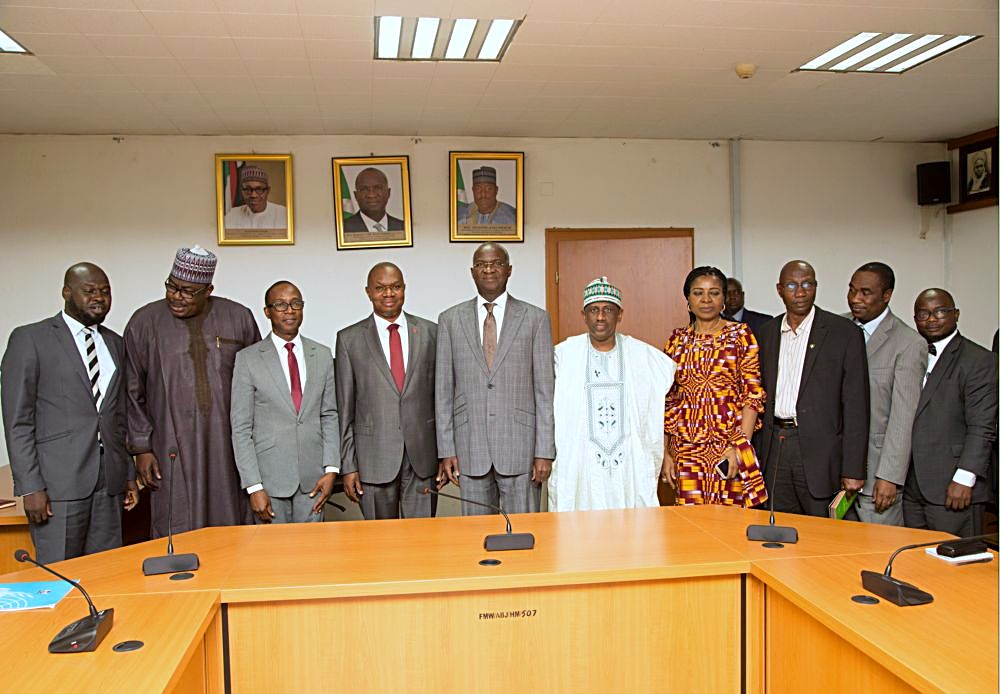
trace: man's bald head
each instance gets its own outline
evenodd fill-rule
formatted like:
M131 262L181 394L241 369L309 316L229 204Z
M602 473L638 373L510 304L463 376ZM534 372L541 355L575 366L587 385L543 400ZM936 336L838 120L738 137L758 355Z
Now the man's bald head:
M815 271L811 264L803 260L792 260L783 265L779 275L779 282L783 282L788 274L799 273L806 273L811 274L814 279L815 277Z
M924 290L917 295L915 302L915 306L920 303L929 299L939 299L950 306L954 306L955 304L953 296L946 290L939 288L931 288Z
M82 262L70 266L64 274L64 283L62 292L65 313L85 326L92 326L102 323L111 308L111 288L106 273L98 266L89 262Z
M794 260L786 263L782 268L779 275L779 280L776 286L778 294L785 306L790 325L794 327L810 313L815 301L817 284L814 270L810 263L803 260Z
M960 313L951 294L946 290L938 288L930 288L919 293L914 303L914 319L917 330L930 344L946 338L957 330Z
M398 273L400 282L404 278L401 269L395 264L391 262L385 261L375 264L370 270L366 279L366 285L371 285L373 277L387 271Z

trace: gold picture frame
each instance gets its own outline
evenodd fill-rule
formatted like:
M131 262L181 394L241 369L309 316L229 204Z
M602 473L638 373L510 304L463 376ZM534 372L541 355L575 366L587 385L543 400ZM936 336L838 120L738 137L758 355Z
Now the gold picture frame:
M449 213L451 242L482 242L487 241L524 242L524 152L450 151L449 156ZM480 189L474 179L479 179Z
M292 154L215 154L215 165L218 237L218 245L290 245L294 243ZM247 173L253 173L255 178L242 185L242 176ZM255 210L261 197L265 199L263 209ZM244 197L244 190L251 190L249 197Z
M408 155L394 156L342 157L332 159L332 192L334 201L337 250L376 248L409 247L413 245L410 191L410 180ZM358 201L358 192L362 192L365 200ZM360 191L359 186L364 186L366 191Z

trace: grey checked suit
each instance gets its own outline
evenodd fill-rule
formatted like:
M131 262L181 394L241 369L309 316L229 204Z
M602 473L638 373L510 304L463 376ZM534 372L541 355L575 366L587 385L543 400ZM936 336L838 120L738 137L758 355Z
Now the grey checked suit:
M482 477L494 471L503 476L530 475L533 458L555 458L553 407L554 377L553 350L549 317L544 310L508 295L492 370L487 368L478 327L477 299L464 302L441 313L438 323L436 378L436 404L438 455L443 458L457 456L462 477ZM522 499L504 499L500 497L509 512L523 512L530 509L521 505Z
M134 479L134 467L125 447L126 430L124 369L125 349L121 336L102 326L98 329L116 366L99 411L95 406L88 373L69 328L60 313L51 318L13 330L0 367L0 393L7 448L13 476L15 494L22 495L45 489L56 514L42 525L31 524L30 529L40 561L50 562L121 546L121 497L128 481ZM88 521L76 530L67 515L78 516L82 500L100 501L100 509L89 502L83 504ZM98 440L98 430L103 444L103 455Z
M862 521L884 524L903 525L902 493L898 494L896 503L881 513L875 513L872 497L876 477L894 483L902 490L910 463L910 449L914 418L927 364L927 345L924 339L889 310L866 343L868 366L870 401L870 422L867 461L867 478L857 505L857 511ZM845 318L854 318L848 312Z
M338 332L336 346L336 385L340 422L342 474L358 472L366 496L380 493L370 485L393 485L391 492L395 508L385 514L365 506L375 498L362 496L364 517L398 517L401 508L403 517L432 515L433 507L429 498L414 499L419 483L401 494L398 486L405 461L417 477L428 481L436 474L438 460L435 427L434 399L435 357L437 326L431 321L406 313L408 351L402 393L396 386L378 335L375 319L370 316Z
M288 499L311 491L327 466L340 468L340 449L333 362L329 348L302 336L303 355L295 355L305 362L306 377L300 411L296 413L280 361L286 354L279 355L269 334L260 342L237 352L232 385L231 418L233 446L242 489L261 483L271 498Z

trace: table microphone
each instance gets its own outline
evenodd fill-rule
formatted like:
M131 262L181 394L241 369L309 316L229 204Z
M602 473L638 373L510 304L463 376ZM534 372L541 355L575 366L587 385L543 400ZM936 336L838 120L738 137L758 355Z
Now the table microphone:
M955 541L946 541L936 540L928 542L907 545L895 550L889 559L882 573L865 570L860 571L864 589L898 606L910 606L928 604L935 600L932 595L907 582L891 577L893 560L903 551L936 545L948 544ZM962 538L962 541L996 538L996 533L986 534Z
M432 494L458 500L463 502L486 507L498 512L506 519L506 534L499 534L487 535L484 542L484 548L488 551L522 550L533 549L535 540L532 533L512 533L511 523L508 514L500 507L487 503L471 500L460 496L447 494L429 487L425 487L420 490L421 494Z
M90 597L80 584L55 571L44 564L32 558L25 549L17 549L14 554L15 560L22 563L29 562L45 570L79 590L87 601L89 608L88 615L71 623L58 632L48 645L48 652L53 653L69 653L94 651L113 626L114 608L98 611Z
M177 454L177 449L172 447L167 451L171 466L168 487L168 538L167 555L147 558L143 561L142 568L144 575L155 575L167 573L190 572L198 569L200 564L198 555L193 553L183 554L174 554L172 538L172 490Z
M775 462L775 469L772 478L772 487L770 495L770 517L768 525L749 525L746 530L747 539L751 541L764 542L770 547L775 543L788 544L795 544L798 540L798 533L796 528L788 526L775 526L774 503L774 491L776 487L777 470L780 463L782 447L785 439L784 435L779 435L779 447Z

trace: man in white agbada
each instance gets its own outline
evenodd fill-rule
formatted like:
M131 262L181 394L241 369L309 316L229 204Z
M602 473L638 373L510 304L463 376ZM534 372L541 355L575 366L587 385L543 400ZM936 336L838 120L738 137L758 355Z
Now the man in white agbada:
M244 165L240 170L240 181L241 191L246 204L232 208L224 217L224 227L228 229L285 229L288 225L286 206L268 201L270 189L268 175L262 168L252 165Z
M585 287L582 313L589 333L568 338L555 347L555 394L554 399L556 456L548 484L548 504L551 511L589 510L657 506L657 476L663 462L664 448L663 418L665 396L672 385L676 364L661 351L639 340L616 332L623 313L621 292L602 276Z

